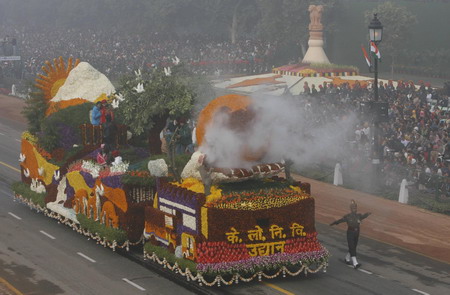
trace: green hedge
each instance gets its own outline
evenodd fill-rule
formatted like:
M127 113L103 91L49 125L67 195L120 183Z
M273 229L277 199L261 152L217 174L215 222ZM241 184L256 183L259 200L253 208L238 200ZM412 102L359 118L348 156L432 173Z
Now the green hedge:
M156 246L152 244L148 241L144 246L145 251L150 254L155 253L160 259L165 258L169 263L173 265L176 262L178 265L183 271L187 268L195 275L197 271L196 267L196 263L190 260L176 257L173 253L169 252L167 248L165 247Z
M87 230L93 234L97 234L105 239L110 242L116 241L119 244L123 243L127 240L127 236L124 230L108 227L98 222L93 220L82 214L77 214L77 218L80 224L81 228Z
M12 190L16 193L29 200L36 205L38 205L44 208L45 206L45 201L46 193L37 193L31 190L29 185L20 181L16 182L14 182L11 186Z

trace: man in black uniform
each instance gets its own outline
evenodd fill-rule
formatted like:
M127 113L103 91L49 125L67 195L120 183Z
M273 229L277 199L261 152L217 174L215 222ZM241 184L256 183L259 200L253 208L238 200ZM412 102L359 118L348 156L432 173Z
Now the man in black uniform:
M347 233L347 238L349 253L346 254L345 261L346 263L353 266L356 269L362 265L356 260L356 250L359 237L360 229L360 224L362 220L366 218L371 214L370 212L363 214L357 213L357 206L356 202L352 199L350 206L351 212L342 217L341 219L337 220L330 224L330 226L336 225L343 222L346 222L348 226Z

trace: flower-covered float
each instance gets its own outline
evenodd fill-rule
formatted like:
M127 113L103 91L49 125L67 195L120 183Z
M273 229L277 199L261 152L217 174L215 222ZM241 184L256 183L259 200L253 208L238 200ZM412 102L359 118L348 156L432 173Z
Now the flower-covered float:
M327 269L329 252L318 242L314 216L314 203L308 183L295 182L290 177L290 160L268 161L266 155L271 143L267 138L256 144L246 141L245 136L258 115L251 98L237 95L228 95L214 99L200 112L196 129L198 149L182 169L181 177L174 177L171 164L162 159L150 160L145 153L131 161L119 156L105 166L94 161L102 143L94 139L96 132L90 125L88 115L72 124L79 124L79 131L64 127L57 128L55 136L59 136L59 141L50 147L41 137L43 132L23 132L21 152L19 157L22 181L13 185L15 197L32 207L113 249L145 246L143 257L176 272L187 279L207 286L245 282L257 279L311 273ZM116 106L128 97L117 93L107 78L88 64L69 61L67 66L61 58L43 68L46 75L40 75L37 86L43 91L47 119L62 113L63 122L70 117L71 111L80 108L88 112L96 101L107 99L113 100ZM217 136L224 138L230 132L243 139L242 143L234 142L229 159L217 144ZM117 135L117 146L127 145L126 129ZM135 96L143 92L136 87ZM281 178L283 172L287 177Z

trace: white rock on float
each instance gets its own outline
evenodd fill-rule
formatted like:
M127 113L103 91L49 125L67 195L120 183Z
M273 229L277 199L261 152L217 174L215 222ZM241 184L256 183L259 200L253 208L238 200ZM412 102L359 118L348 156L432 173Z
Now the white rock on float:
M109 95L115 92L115 88L108 78L86 62L80 62L75 68L71 70L64 84L59 89L56 95L50 100L54 102L68 100L76 98L82 98L89 101L94 102L97 98L103 94Z
M164 159L156 159L158 160L153 160L149 161L148 166L149 171L151 175L158 177L163 177L168 175L168 166L165 161Z

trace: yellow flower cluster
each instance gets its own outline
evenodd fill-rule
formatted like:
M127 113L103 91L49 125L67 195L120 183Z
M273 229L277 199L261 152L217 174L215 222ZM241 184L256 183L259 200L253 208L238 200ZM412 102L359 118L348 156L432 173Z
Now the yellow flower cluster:
M204 193L204 187L203 183L199 180L194 178L185 178L181 184L180 184L176 182L171 183L171 184L188 189L189 190L198 193ZM221 198L222 194L221 195L222 190L217 188L217 186L212 186L211 189L211 194L206 197L206 201L207 203Z
M38 139L32 134L28 131L26 131L22 133L21 138L29 142L33 145L36 146L36 145L38 141Z
M266 209L283 207L295 203L299 201L308 198L304 196L288 196L290 197L276 198L258 198L251 200L243 200L239 202L231 203L220 203L214 206L216 208L223 209L246 210L250 210L250 211Z
M318 72L312 69L307 69L309 68L305 69L304 69L300 71L300 74L314 74Z
M60 167L57 166L50 163L34 148L33 149L36 159L38 166L38 168L43 168L44 172L42 176L40 176L40 180L41 178L47 186L48 185L52 182L53 175L56 170L59 170Z

